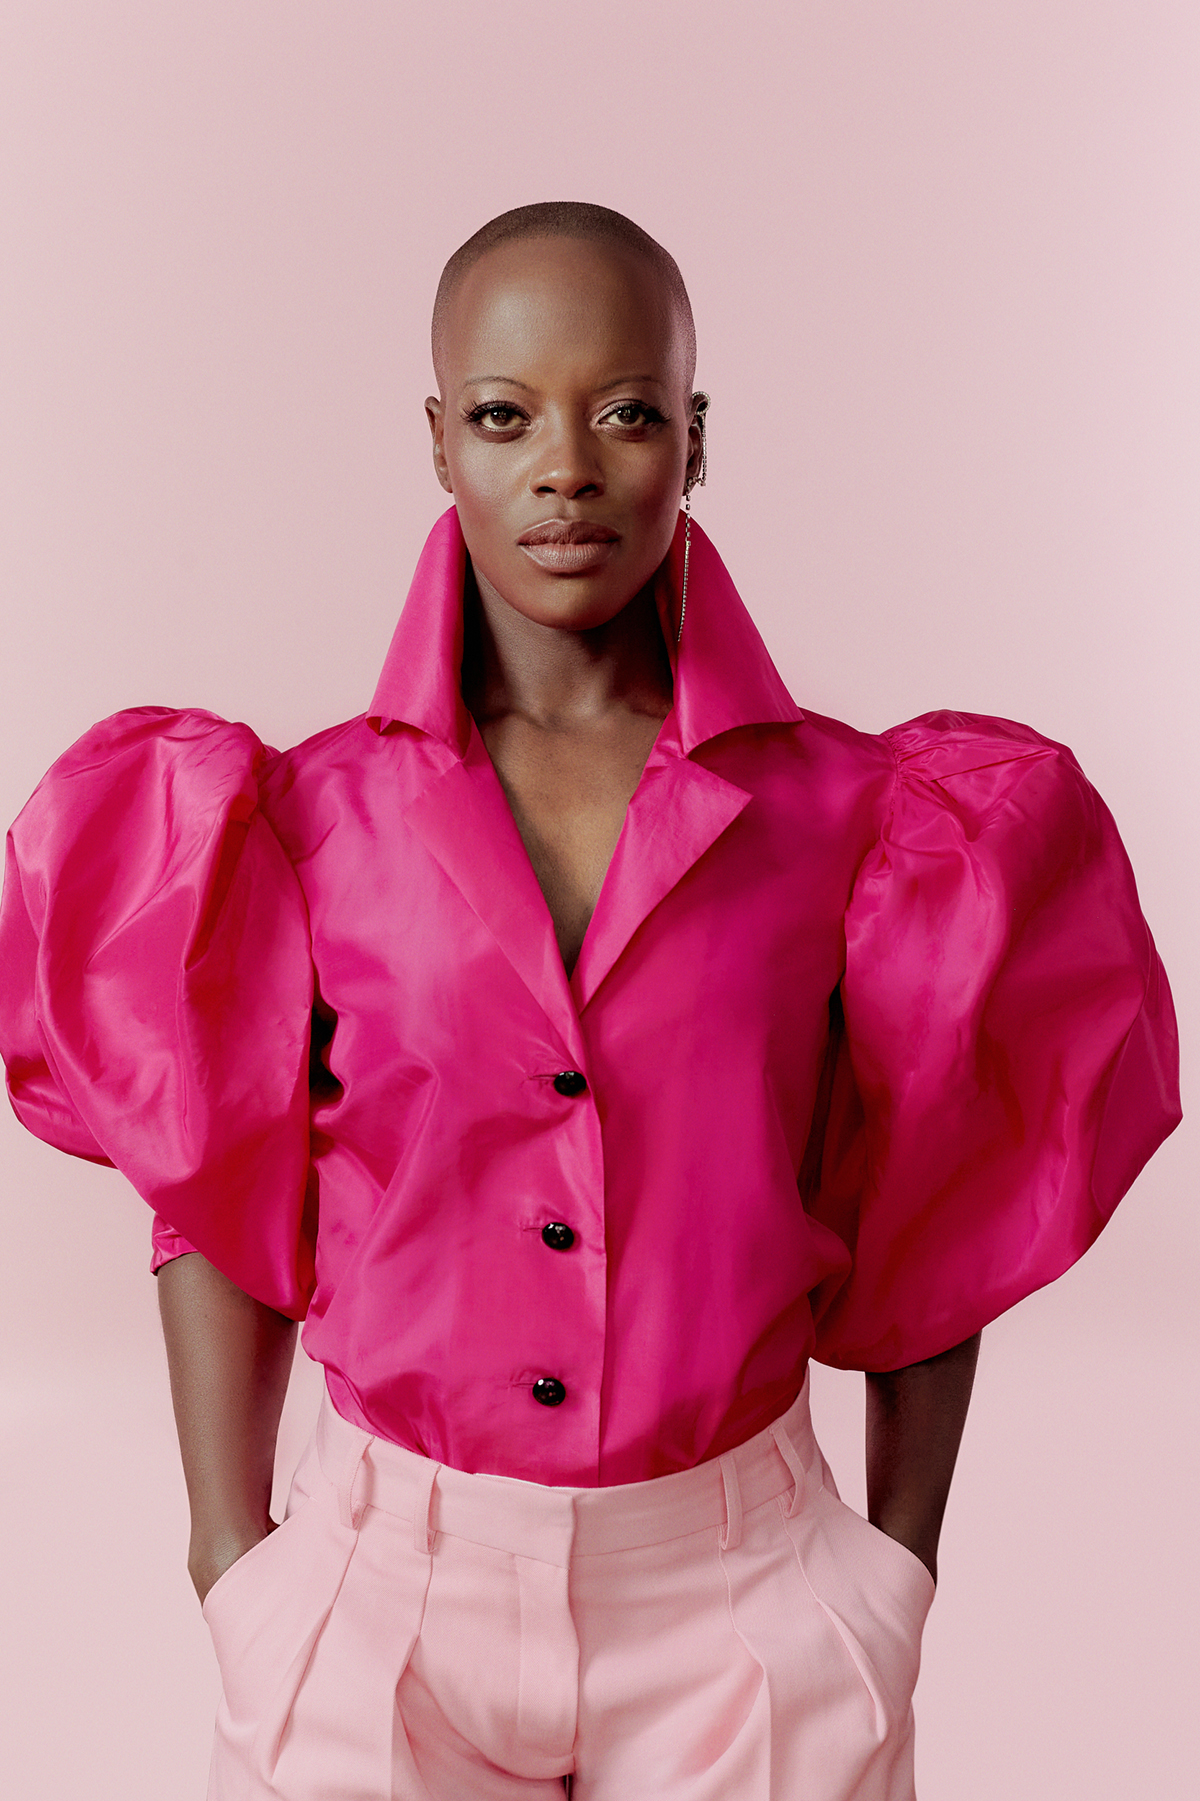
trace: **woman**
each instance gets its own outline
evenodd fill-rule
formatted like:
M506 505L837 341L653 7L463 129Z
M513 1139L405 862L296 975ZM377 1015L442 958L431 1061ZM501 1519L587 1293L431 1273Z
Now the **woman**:
M563 203L520 209L488 224L446 266L434 314L433 463L454 504L430 533L370 711L280 757L211 714L135 710L98 725L54 767L14 828L3 914L4 1046L14 1104L30 1128L74 1153L116 1163L157 1209L155 1261L193 1523L190 1563L224 1679L210 1794L217 1801L488 1801L574 1791L578 1801L901 1801L912 1794L912 1697L942 1518L983 1325L1080 1256L1178 1114L1171 1002L1113 823L1066 749L1010 722L940 712L873 738L794 706L712 547L678 508L705 471L705 396L693 392L695 333L679 270L657 243L607 209ZM867 1371L869 1522L840 1503L807 1420L808 1356ZM278 1533L267 1515L275 1434L299 1318L329 1393Z

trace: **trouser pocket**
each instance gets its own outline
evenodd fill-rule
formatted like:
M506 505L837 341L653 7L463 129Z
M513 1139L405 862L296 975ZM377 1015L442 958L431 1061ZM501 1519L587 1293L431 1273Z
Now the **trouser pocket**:
M801 1512L784 1520L807 1585L835 1627L870 1696L880 1738L906 1725L919 1670L922 1631L934 1594L933 1578L915 1555L875 1527L825 1487L819 1487Z
M817 1483L812 1485L798 1510L790 1510L788 1496L747 1514L740 1542L722 1553L735 1631L761 1668L766 1717L770 1720L771 1796L853 1797L855 1801L911 1801L913 1754L912 1695L919 1667L921 1631L934 1586L918 1560L895 1556L873 1527Z
M339 1514L336 1491L326 1481L273 1533L232 1566L211 1590L204 1607L216 1651L223 1690L217 1718L209 1801L326 1801L331 1794L391 1797L395 1688L411 1654L423 1613L431 1559L414 1548L412 1526L367 1507L360 1521L348 1526Z

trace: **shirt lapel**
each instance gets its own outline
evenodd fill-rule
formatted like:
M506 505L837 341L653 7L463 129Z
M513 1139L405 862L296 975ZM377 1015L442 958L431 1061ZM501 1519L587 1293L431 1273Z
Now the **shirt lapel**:
M571 989L580 1012L586 1007L642 922L730 825L751 798L747 792L697 764L677 756L649 763L631 803L571 980Z
M471 733L464 758L453 763L405 809L405 820L477 914L558 1032L571 1065L580 1066L584 1053L579 1021L548 908L504 794L477 729Z
M803 717L784 685L713 544L693 521L686 617L681 635L678 630L682 584L685 525L681 514L671 549L658 574L654 593L674 675L674 702L633 798L570 984L578 1009L585 1008L641 924L736 819L752 796L703 766L689 754L724 733L750 725L793 724Z

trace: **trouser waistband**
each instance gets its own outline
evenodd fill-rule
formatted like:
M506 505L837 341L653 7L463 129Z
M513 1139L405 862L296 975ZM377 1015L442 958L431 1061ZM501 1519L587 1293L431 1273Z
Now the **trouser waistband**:
M417 1549L430 1552L437 1534L446 1534L513 1554L564 1566L572 1559L658 1543L719 1527L723 1549L739 1543L743 1514L788 1493L787 1514L802 1506L807 1487L821 1484L828 1471L812 1433L807 1373L802 1390L783 1416L737 1448L689 1469L641 1482L598 1488L550 1487L516 1478L458 1471L369 1433L339 1416L326 1392L316 1428L315 1447L322 1472L336 1489L343 1524L356 1528L365 1507L374 1507L412 1522Z

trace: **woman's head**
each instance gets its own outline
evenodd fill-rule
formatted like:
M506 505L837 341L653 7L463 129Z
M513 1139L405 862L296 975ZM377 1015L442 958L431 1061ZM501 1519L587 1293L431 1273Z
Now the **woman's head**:
M655 241L619 213L578 203L547 203L506 213L482 228L450 259L440 283L433 319L433 350L440 395L427 401L437 475L455 500L479 585L539 623L585 630L607 622L644 586L667 553L686 480L698 471L701 442L692 402L696 339L687 294L674 261ZM572 536L595 532L590 542L530 543L530 534L560 537L568 527Z

